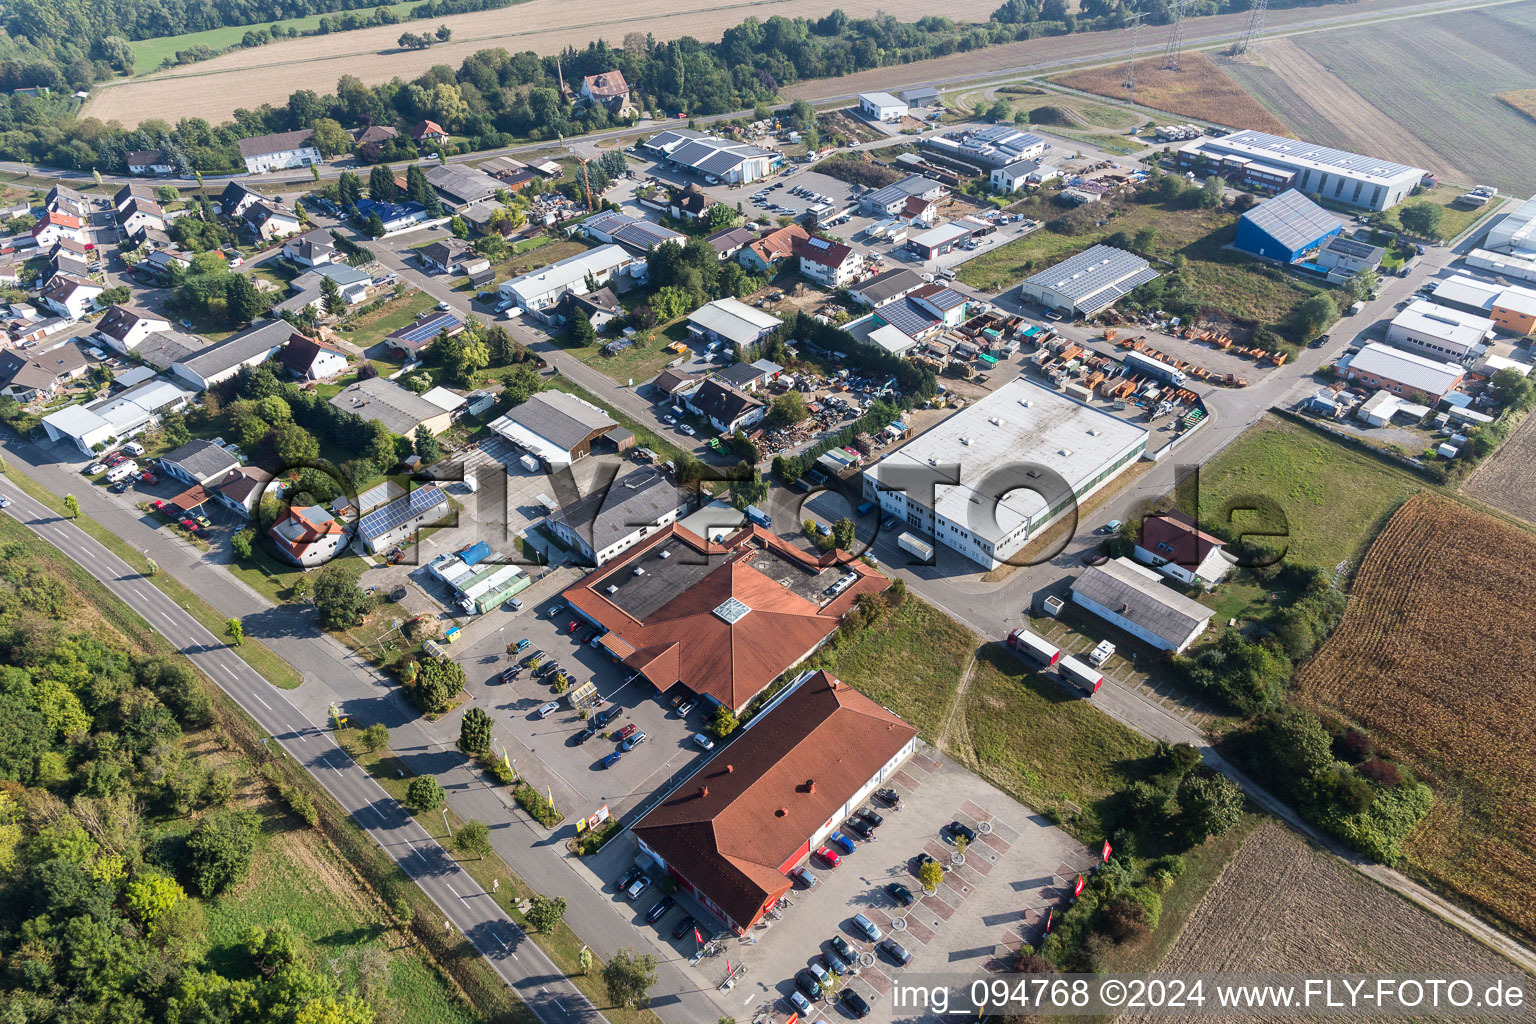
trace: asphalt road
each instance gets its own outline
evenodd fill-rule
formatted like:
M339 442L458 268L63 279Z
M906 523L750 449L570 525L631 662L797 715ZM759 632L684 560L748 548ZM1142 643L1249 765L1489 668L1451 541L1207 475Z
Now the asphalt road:
M272 686L185 610L107 548L6 481L11 504L6 512L84 568L135 611L233 699L326 789L438 906L451 929L467 937L544 1024L599 1024L607 1020L458 864L437 841L336 744L328 730L317 726L278 689Z

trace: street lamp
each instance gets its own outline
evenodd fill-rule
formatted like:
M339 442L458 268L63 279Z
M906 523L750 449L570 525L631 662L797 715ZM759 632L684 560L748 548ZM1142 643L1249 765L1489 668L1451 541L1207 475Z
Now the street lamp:
M451 826L449 824L446 815L446 808L442 808L442 815L446 830L450 839L452 838Z

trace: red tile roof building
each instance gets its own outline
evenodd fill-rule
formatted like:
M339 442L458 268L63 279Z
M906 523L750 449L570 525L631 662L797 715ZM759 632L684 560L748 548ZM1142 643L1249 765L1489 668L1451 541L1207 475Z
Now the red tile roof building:
M785 873L798 864L877 787L890 777L916 746L917 729L824 672L817 672L783 695L668 798L635 823L632 830L642 848L655 859L691 894L739 935L746 932L792 885Z
M751 526L712 544L674 523L564 592L571 608L607 631L600 642L615 658L665 692L676 685L738 711L783 673L825 643L859 594L884 592L890 582L874 569L843 552L829 552L815 558L760 527Z

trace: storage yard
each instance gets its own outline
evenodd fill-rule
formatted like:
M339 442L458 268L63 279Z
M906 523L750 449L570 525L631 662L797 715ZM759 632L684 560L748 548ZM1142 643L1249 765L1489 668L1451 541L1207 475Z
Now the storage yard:
M1407 864L1442 889L1474 903L1529 934L1536 934L1536 806L1529 797L1536 774L1536 689L1528 685L1536 655L1536 611L1529 598L1536 586L1536 537L1449 500L1424 493L1409 499L1387 524L1365 558L1353 584L1344 621L1319 653L1296 674L1302 700L1320 713L1340 715L1362 728L1433 789L1437 798L1428 818L1404 843Z

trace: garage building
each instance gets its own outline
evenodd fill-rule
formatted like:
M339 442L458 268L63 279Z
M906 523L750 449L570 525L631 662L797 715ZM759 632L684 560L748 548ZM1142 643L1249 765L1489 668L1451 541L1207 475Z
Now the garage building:
M883 92L861 93L858 98L860 112L869 119L882 122L895 121L906 115L908 106L906 102L888 93Z
M1107 308L1134 289L1160 276L1145 259L1132 253L1098 243L1083 252L1026 279L1020 286L1021 296L1073 317L1086 317Z
M566 465L590 455L594 443L614 430L618 425L606 412L594 405L561 391L543 391L535 394L491 423L490 429L549 466Z
M1208 627L1212 616L1211 610L1164 585L1157 573L1126 558L1115 558L1101 565L1088 567L1071 586L1073 602L1136 637L1159 649L1176 653L1183 651Z
M1243 213L1239 221L1234 247L1259 257L1284 263L1298 262L1341 232L1343 227L1342 220L1313 202L1300 192L1291 189Z
M971 239L972 230L957 222L950 222L933 228L908 239L906 246L907 250L926 260L946 254Z
M1466 363L1480 353L1493 334L1496 323L1491 319L1421 299L1412 302L1388 324L1385 340L1399 348L1433 359Z
M632 827L640 849L737 935L746 934L793 885L786 873L800 863L916 750L917 729L825 672L804 675L697 772Z

